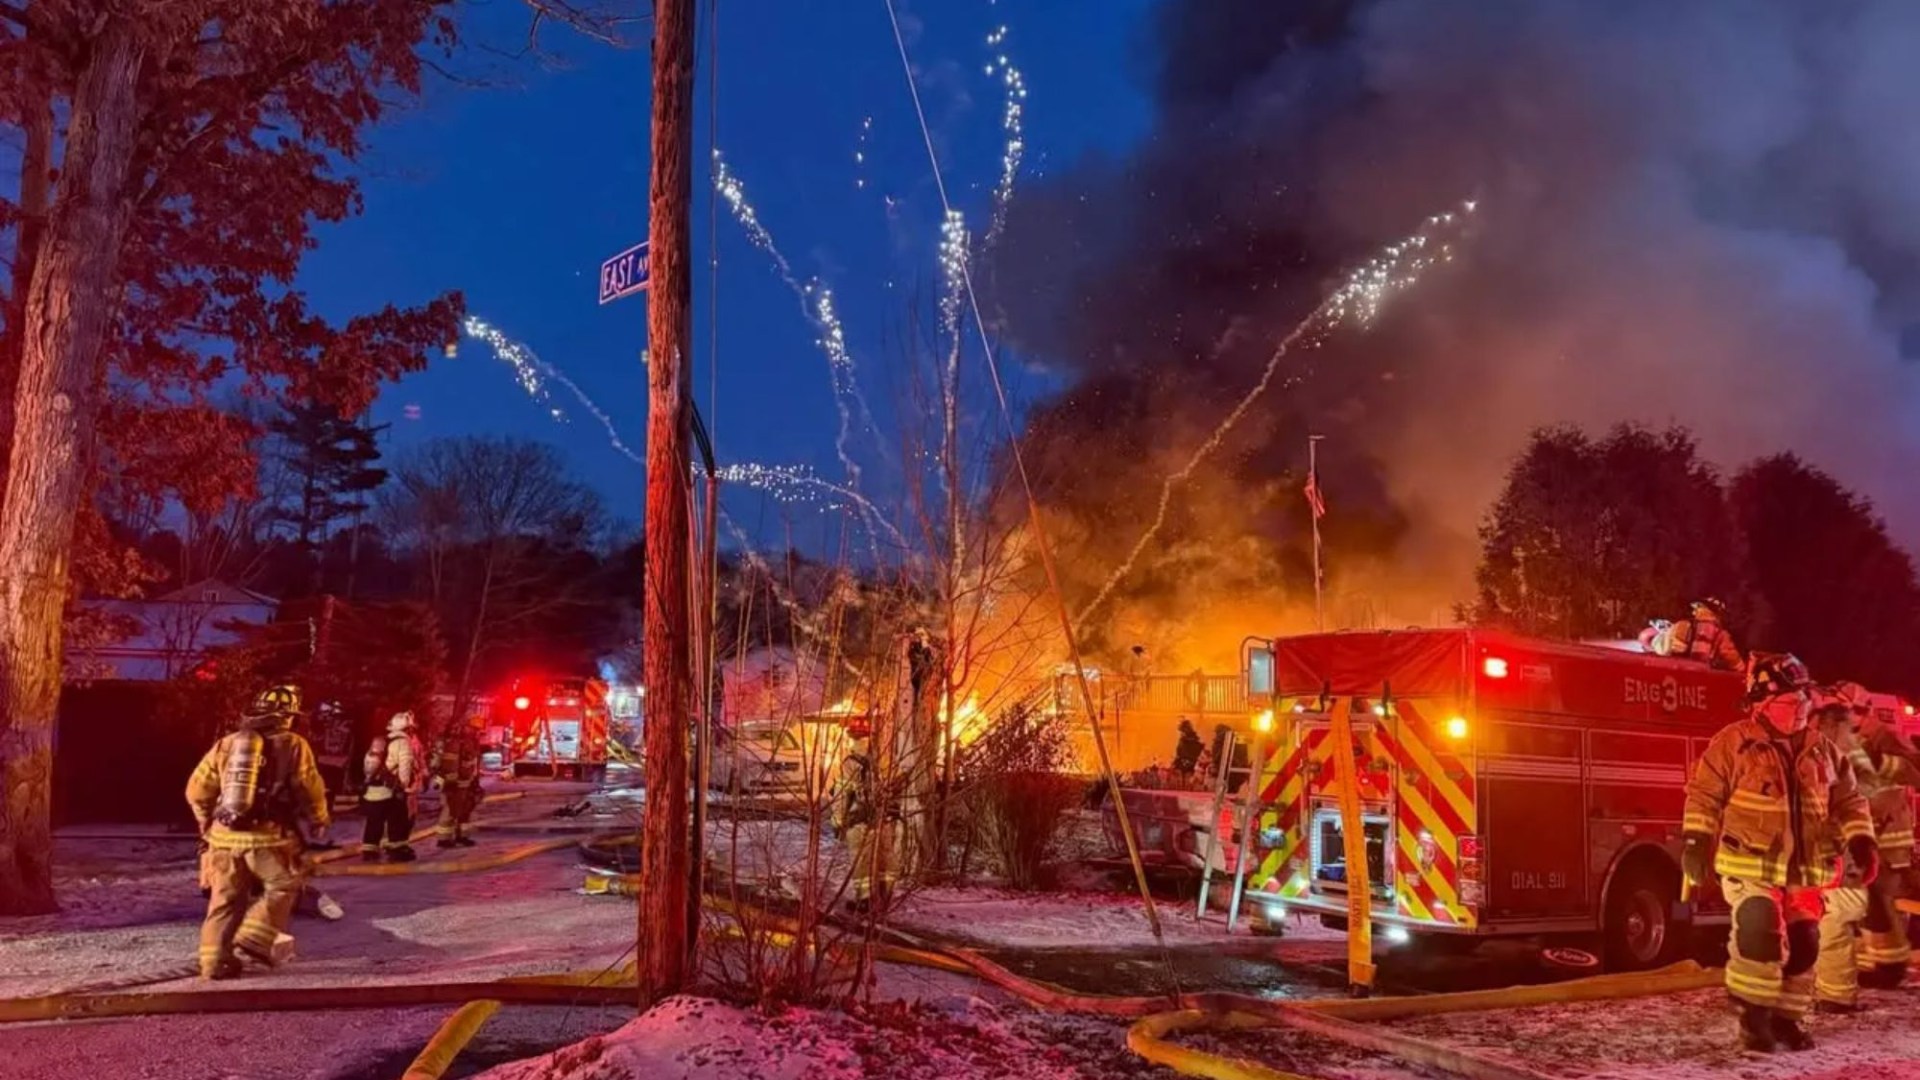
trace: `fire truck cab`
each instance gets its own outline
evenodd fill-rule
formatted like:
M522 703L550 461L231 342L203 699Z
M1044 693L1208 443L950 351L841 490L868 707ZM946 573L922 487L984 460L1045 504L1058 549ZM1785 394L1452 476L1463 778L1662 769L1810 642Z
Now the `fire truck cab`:
M597 679L530 677L516 680L497 700L497 708L505 708L510 732L506 765L510 777L537 775L603 781L609 754L610 718L607 684Z
M1596 933L1603 937L1607 964L1616 969L1652 968L1679 955L1691 924L1725 923L1725 911L1711 885L1687 909L1680 902L1679 858L1685 782L1710 737L1743 713L1742 676L1699 664L1598 646L1546 642L1481 629L1330 633L1279 639L1249 667L1251 689L1270 692L1275 721L1262 754L1260 817L1248 892L1269 921L1292 911L1314 912L1337 926L1348 912L1344 843L1329 733L1331 709L1344 704L1352 722L1373 921L1394 938L1461 944L1486 936Z

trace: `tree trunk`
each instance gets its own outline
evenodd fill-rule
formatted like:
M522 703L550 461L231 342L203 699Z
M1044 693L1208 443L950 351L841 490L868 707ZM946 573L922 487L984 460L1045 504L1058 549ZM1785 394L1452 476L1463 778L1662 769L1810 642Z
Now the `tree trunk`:
M690 492L687 393L684 369L690 354L690 289L691 111L693 84L694 0L656 0L652 94L647 481L645 536L643 672L648 695L644 761L647 784L641 839L641 894L638 909L638 957L643 1005L680 990L687 981L689 962L688 762L687 731L691 702L689 559Z
M0 785L0 916L52 911L50 804L54 724L62 678L62 615L68 587L69 549L93 440L103 342L114 313L119 257L132 207L127 194L137 119L136 78L142 50L125 18L108 18L74 94L58 197L50 209L23 310L21 359L14 404L14 430L4 497L0 499Z
M24 106L22 123L25 138L20 168L21 174L16 248L9 278L11 290L4 313L4 332L0 332L0 491L4 490L10 454L14 396L24 339L22 325L27 294L45 226L52 185L53 107L51 81L42 80L47 89L42 97Z

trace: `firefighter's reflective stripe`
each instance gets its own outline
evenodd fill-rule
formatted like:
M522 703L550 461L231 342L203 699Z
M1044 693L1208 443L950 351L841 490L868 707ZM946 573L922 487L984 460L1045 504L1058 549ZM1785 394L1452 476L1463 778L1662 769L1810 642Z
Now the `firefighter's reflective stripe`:
M1728 797L1728 805L1758 812L1772 812L1784 814L1788 812L1788 800L1782 796L1766 796L1746 790L1736 789Z
M1718 818L1703 814L1690 812L1683 816L1683 831L1687 833L1697 833L1711 835L1717 832L1719 824Z
M1884 850L1910 851L1915 841L1915 833L1909 828L1909 830L1882 833L1877 836L1879 846Z
M1841 834L1844 839L1851 839L1857 837L1874 838L1874 832L1871 821L1863 817L1843 819L1841 826Z

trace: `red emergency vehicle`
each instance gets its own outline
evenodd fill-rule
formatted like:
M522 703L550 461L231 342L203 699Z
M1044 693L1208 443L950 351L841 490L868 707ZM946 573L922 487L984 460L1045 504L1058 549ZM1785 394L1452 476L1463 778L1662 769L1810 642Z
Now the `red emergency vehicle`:
M539 775L597 780L604 779L609 753L610 719L607 682L586 678L523 677L496 697L496 710L503 710L510 733L505 762L510 776Z
M1336 925L1347 916L1346 869L1329 730L1329 712L1339 700L1351 707L1373 917L1390 938L1404 934L1436 945L1467 944L1486 935L1602 934L1608 965L1621 970L1654 967L1680 954L1689 924L1725 923L1725 911L1710 887L1688 908L1679 904L1684 787L1693 763L1716 732L1743 714L1743 676L1691 662L1596 646L1548 642L1483 630L1449 629L1320 634L1276 640L1249 670L1251 690L1270 692L1274 716L1259 799L1265 809L1249 870L1249 895L1271 920L1290 910L1317 912Z

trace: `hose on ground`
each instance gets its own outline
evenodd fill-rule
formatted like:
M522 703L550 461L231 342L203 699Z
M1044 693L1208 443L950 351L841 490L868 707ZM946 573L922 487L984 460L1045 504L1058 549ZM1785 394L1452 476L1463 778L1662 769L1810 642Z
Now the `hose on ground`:
M402 1080L439 1080L450 1067L456 1057L501 1006L500 1000L486 999L467 1003L450 1015L436 1031L405 1071Z
M397 876L415 874L438 874L471 872L498 868L543 853L573 846L574 840L562 838L532 842L503 850L460 859L438 859L422 862L396 863L353 863L315 868L317 874L331 877L346 876Z
M494 981L447 983L318 987L265 987L149 993L115 993L54 996L0 1000L0 1023L134 1016L407 1007L462 1004L476 1000L494 999L506 1003L581 1005L633 1005L637 992L630 986L584 986L568 984Z

